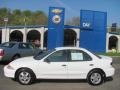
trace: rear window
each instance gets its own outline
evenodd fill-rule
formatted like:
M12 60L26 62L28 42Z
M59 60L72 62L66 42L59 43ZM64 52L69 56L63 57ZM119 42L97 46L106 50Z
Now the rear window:
M0 47L6 47L11 48L16 44L14 43L9 43L8 42L1 44Z
M94 54L97 58L101 59L102 57L95 53L91 53Z
M28 43L20 43L19 46L20 49L34 49L36 47L32 44Z

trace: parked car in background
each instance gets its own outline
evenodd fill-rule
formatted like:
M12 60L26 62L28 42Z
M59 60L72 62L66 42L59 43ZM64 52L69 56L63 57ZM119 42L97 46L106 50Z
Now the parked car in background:
M16 42L4 42L6 43L2 43L0 46L0 61L5 61L9 62L14 60L15 59L22 57L30 56L34 56L36 54L41 51L40 49L35 47L34 44L30 43Z
M112 66L112 58L105 56L98 56L92 53L87 50L82 48L70 47L61 47L50 50L39 54L33 57L27 57L18 59L13 61L4 67L4 75L7 77L13 78L19 82L20 84L27 85L32 83L37 79L87 79L88 83L92 85L98 85L103 83L107 77L110 77L114 75L115 70Z

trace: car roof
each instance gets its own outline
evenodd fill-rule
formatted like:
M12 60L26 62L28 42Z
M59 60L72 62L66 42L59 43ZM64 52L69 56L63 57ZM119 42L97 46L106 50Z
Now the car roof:
M59 50L70 49L74 49L83 50L85 48L75 47L57 47L54 49Z
M13 41L9 42L4 42L7 43L32 43L30 42L20 42Z

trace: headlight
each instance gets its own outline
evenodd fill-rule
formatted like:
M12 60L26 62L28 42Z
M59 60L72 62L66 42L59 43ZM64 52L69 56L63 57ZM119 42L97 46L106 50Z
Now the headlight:
M7 65L8 70L9 69L14 70L14 69L11 65Z

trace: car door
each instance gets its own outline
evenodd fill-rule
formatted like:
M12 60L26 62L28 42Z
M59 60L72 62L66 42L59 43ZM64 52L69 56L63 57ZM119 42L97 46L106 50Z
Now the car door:
M31 56L34 55L34 48L31 44L27 43L20 43L19 46L20 55L23 57L27 56Z
M59 50L61 51L56 51L50 55L46 58L44 60L41 64L40 62L39 68L40 68L39 73L40 77L39 75L40 78L51 79L66 79L67 77L67 64L68 66L67 58L67 54L66 50Z
M83 79L87 77L86 76L90 69L91 70L93 68L93 64L91 63L93 63L92 58L90 55L85 52L81 50L70 50L69 52L69 56L68 71L68 77L72 79L81 79L79 78Z

